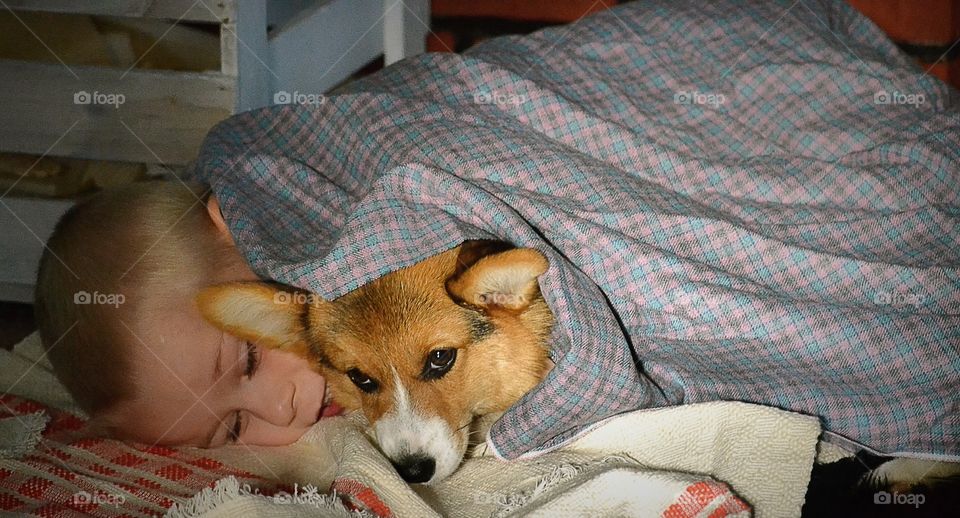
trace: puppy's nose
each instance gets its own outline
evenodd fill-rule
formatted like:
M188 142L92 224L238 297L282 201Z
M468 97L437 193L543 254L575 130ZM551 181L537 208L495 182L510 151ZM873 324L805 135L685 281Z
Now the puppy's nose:
M402 478L409 483L423 483L429 481L435 472L435 462L433 458L421 455L410 455L402 457L399 461L393 463L395 468Z

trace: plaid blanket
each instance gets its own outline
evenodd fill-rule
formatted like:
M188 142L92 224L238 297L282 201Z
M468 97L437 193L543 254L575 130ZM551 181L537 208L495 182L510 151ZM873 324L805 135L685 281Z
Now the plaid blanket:
M474 238L498 238L543 251L552 263L540 284L558 322L551 341L555 370L495 425L488 440L507 459L556 446L598 419L632 409L715 400L743 400L819 416L829 431L882 452L957 457L960 422L960 224L960 104L957 93L911 64L877 28L842 2L802 0L774 2L643 1L615 8L567 26L487 41L463 55L431 53L390 67L329 97L309 92L281 92L276 99L294 103L237 115L211 131L194 172L213 187L238 243L259 274L333 298L382 275Z

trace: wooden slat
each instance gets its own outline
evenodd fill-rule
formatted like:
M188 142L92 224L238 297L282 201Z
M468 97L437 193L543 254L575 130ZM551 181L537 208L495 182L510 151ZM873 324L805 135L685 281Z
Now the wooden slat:
M271 87L272 83L271 58L267 41L267 5L264 0L247 0L237 6L237 13L232 22L223 25L221 30L222 70L224 74L237 77L237 91L235 111L239 112L269 105L272 98Z
M93 67L66 67L57 65L0 60L0 98L5 99L0 115L0 151L122 161L182 164L194 159L204 136L215 123L230 115L234 102L234 79L218 73L198 73L134 70L129 72ZM83 93L99 101L87 104L75 102L75 96ZM123 96L123 103L116 106L107 104L110 95Z
M65 0L6 0L4 4L13 10L43 11L111 16L153 18L218 23L230 18L234 2L230 0Z
M385 5L383 45L384 49L384 65L388 66L406 57L417 55L425 52L426 36L429 31L430 17L430 2L426 0L386 0Z
M272 96L279 92L313 95L328 91L362 67L382 54L384 49L384 0L331 0L304 11L270 34L270 59L265 61L272 69L270 76L273 82ZM241 69L239 74L242 78L246 72Z

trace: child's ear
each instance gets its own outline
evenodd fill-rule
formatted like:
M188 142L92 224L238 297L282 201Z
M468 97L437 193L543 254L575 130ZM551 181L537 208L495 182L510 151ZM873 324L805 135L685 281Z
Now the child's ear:
M500 308L515 311L519 311L528 307L538 293L539 287L536 279L548 270L549 264L544 255L536 250L528 248L508 250L483 257L461 272L448 279L446 285L447 291L453 299L476 307L488 309Z
M315 304L327 304L318 297L302 292L285 291L274 285L260 282L239 282L213 286L200 291L195 300L202 316L213 325L239 338L251 341L262 346L294 352L307 357L306 332L303 323L311 301Z
M206 209L209 217L220 234L229 239L231 243L234 241L226 223L220 207L219 202L215 195L211 192L208 197L206 203Z

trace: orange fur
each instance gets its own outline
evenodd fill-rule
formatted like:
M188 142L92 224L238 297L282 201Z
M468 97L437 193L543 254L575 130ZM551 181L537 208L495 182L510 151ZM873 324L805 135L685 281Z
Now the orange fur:
M406 268L393 272L331 302L316 297L291 301L278 287L261 283L239 283L209 288L196 299L203 315L211 322L229 332L263 345L298 352L313 362L325 376L337 403L348 410L361 409L372 426L391 411L397 412L397 378L412 407L426 416L437 416L453 431L451 441L461 458L467 446L468 435L464 430L481 418L488 424L542 380L551 367L546 344L554 319L540 293L537 279L549 266L543 255L533 249L510 249L475 240ZM432 352L455 348L457 355L450 370L433 380L427 374ZM363 392L346 374L353 369L376 381L380 387L372 393Z

